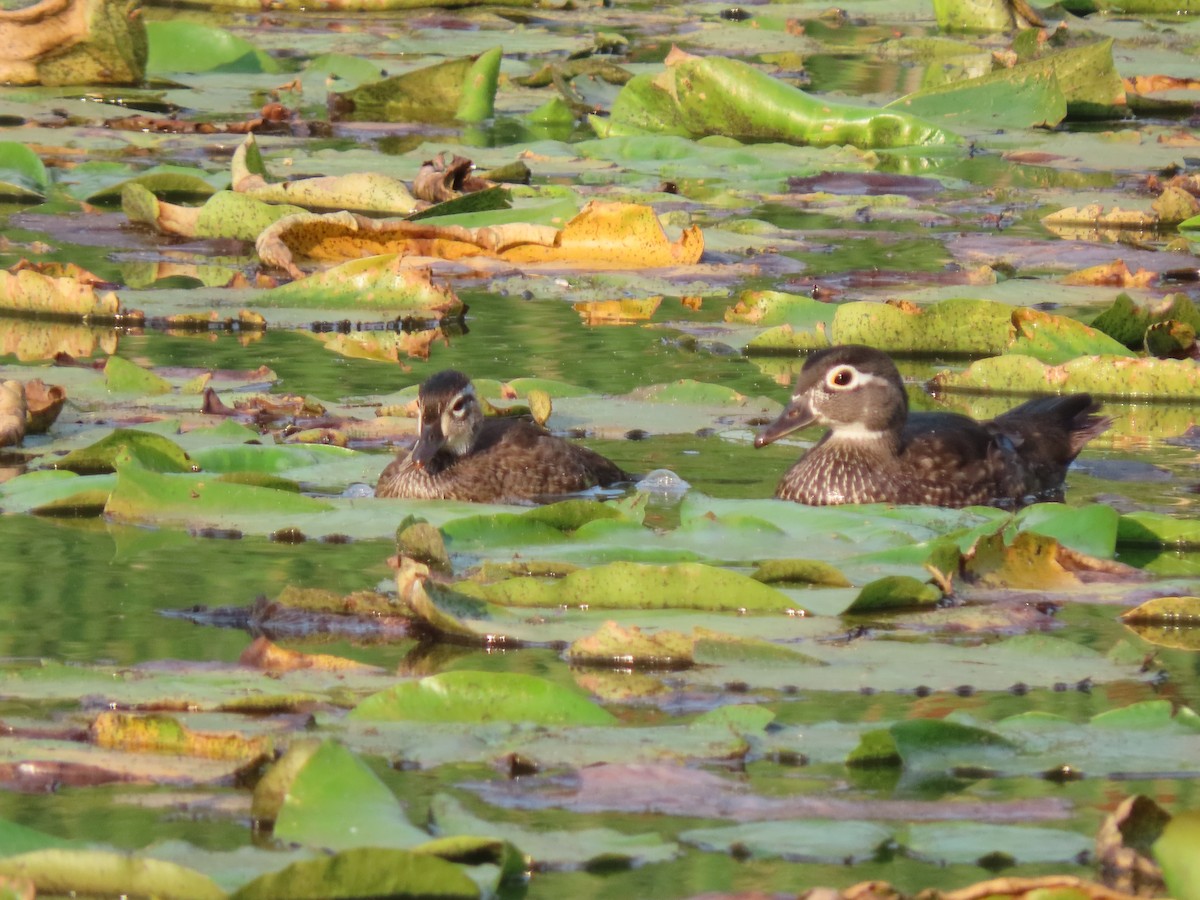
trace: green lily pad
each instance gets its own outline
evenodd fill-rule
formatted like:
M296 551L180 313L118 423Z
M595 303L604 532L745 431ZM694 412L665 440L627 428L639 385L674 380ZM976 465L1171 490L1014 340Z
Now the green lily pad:
M778 591L739 573L696 563L655 566L623 562L616 562L573 572L558 580L546 581L529 578L511 579L489 585L460 585L460 590L493 602L507 605L548 607L564 605L614 609L683 608L756 612L785 611L796 608L793 600Z
M743 141L780 141L801 145L824 146L843 143L865 148L955 144L961 141L955 134L906 113L840 104L811 96L791 85L771 77L740 60L711 56L686 59L669 66L650 86L636 77L622 87L608 123L592 121L601 135L636 132L642 130L699 136L717 133Z
M606 828L590 828L573 830L553 829L534 830L510 823L490 822L471 815L459 801L447 794L436 794L430 802L430 815L440 834L490 834L510 842L531 858L534 869L580 868L593 862L608 865L638 865L669 860L678 854L678 846L655 832L628 834Z
M721 827L690 829L680 833L679 840L707 851L735 852L740 856L755 859L781 858L793 862L820 863L844 865L870 861L893 837L892 830L879 824L856 821L808 820L787 819L777 821L748 823Z
M501 54L498 48L475 57L464 57L450 60L356 87L344 92L330 92L331 104L345 118L352 121L419 122L448 122L460 117L465 121L478 121L491 115Z
M773 559L763 561L750 576L756 580L767 584L780 583L800 583L815 584L839 587L848 587L850 582L841 571L828 563L818 560L796 559Z
M223 482L212 476L163 475L135 466L120 466L118 470L117 483L109 498L105 513L119 520L141 522L169 522L218 523L225 517L241 514L269 514L275 516L319 512L332 508L327 503L287 491Z
M105 382L110 392L125 393L143 396L167 393L172 389L170 383L153 372L117 356L110 356L104 366Z
M37 203L44 200L50 189L50 179L41 158L23 142L0 141L0 198L11 202L28 203Z
M1192 360L1163 360L1151 358L1138 359L1108 356L1084 356L1059 365L1049 366L1029 356L1012 355L979 360L961 372L941 372L930 381L937 390L964 390L1009 393L1047 393L1088 392L1100 398L1127 398L1171 400L1191 400L1200 395L1200 371Z
M976 863L994 855L1001 855L1017 863L1068 863L1087 855L1095 848L1093 836L1057 829L984 823L960 822L956 823L915 823L909 826L904 844L908 851L923 859L941 864Z
M1164 828L1162 834L1153 845L1153 854L1161 869L1170 896L1184 900L1196 900L1200 895L1200 857L1195 851L1200 842L1200 812L1189 810L1174 815Z
M951 128L1017 128L1054 127L1067 116L1067 99L1053 71L1025 71L1014 73L1014 69L1003 69L1001 77L988 76L951 83L921 90L892 102L889 106L929 119L941 119Z
M249 42L223 29L186 19L171 19L145 23L150 52L145 65L147 74L158 74L196 72L266 73L278 73L282 69L275 60Z
M516 673L496 673L465 671L456 671L398 684L363 700L348 714L352 719L388 721L453 722L485 722L518 718L525 721L546 725L607 725L616 721L612 715L578 692L538 677Z
M347 897L423 897L435 900L475 900L481 896L480 889L461 867L434 856L405 850L374 847L357 847L326 857L293 863L277 872L262 876L230 895L230 900L297 900L318 896L332 898Z
M172 863L139 856L108 851L75 849L46 849L0 858L0 875L32 882L41 894L130 895L172 897L190 897L199 900L221 900L227 896L214 882L200 873Z
M894 575L881 578L871 582L864 586L844 614L853 615L874 612L926 607L937 604L942 599L942 591L933 585L910 576Z
M278 839L336 851L369 845L394 848L411 848L429 840L429 834L410 823L398 799L362 760L335 741L324 741L292 775L281 805L276 814L273 832Z
M152 472L167 473L195 472L196 465L178 445L163 436L150 432L133 429L116 429L106 437L87 447L75 450L55 462L56 468L83 474L103 473L116 471L118 462L131 462Z

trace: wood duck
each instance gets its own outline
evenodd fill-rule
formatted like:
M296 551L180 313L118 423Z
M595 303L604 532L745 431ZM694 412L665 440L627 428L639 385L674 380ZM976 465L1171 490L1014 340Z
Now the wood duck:
M514 418L485 418L471 380L460 372L448 370L433 374L420 386L418 400L420 429L417 443L408 454L396 458L382 471L374 491L377 497L421 499L452 499L477 502L517 502L539 500L630 480L630 476L600 454L567 441L526 420Z
M1041 500L1061 500L1066 470L1086 443L1109 427L1112 419L1097 415L1098 405L1087 393L1034 399L983 423L959 414L932 412L909 413L907 396L898 370L888 355L866 346L844 345L817 352L805 361L786 409L754 439L759 448L815 421L831 430L782 477L775 497L812 505L879 502L957 507L980 504L1011 507Z

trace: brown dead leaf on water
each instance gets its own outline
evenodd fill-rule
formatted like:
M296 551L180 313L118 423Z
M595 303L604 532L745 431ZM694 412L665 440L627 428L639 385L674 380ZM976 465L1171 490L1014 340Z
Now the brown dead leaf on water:
M24 384L26 403L26 434L44 434L57 419L67 398L65 389L57 385L47 385L40 379L34 379Z
M1123 82L1126 90L1138 94L1145 94L1164 91L1181 90L1200 90L1200 80L1158 74L1156 75L1141 75L1123 78Z
M0 10L0 84L135 84L141 82L144 72L145 28L136 3L131 0L43 0L25 8Z
M1142 580L1145 576L1142 571L1114 560L1102 559L1064 546L1053 538L1028 531L1020 532L1008 543L1002 530L979 538L963 556L962 571L964 579L979 587L1052 591L1080 586L1086 580Z
M1068 274L1062 280L1063 284L1078 286L1112 286L1128 288L1148 288L1157 283L1158 274L1141 268L1135 273L1130 271L1126 263L1120 258L1109 263L1091 267Z
M0 447L20 445L23 441L26 431L26 397L23 383L16 380L0 381Z
M464 194L478 192L495 186L494 182L473 174L474 163L469 159L455 155L448 163L444 152L423 163L413 182L412 193L419 200L436 203L454 199Z
M264 263L300 276L295 260L298 256L321 261L339 261L386 253L460 261L477 257L522 264L611 269L637 269L696 265L703 254L704 240L698 225L685 228L679 240L670 242L652 208L643 205L592 201L562 228L521 223L473 229L398 220L377 220L347 212L324 214L301 213L282 218L260 234L255 247Z
M1108 209L1100 204L1092 204L1082 207L1068 207L1043 217L1041 221L1047 226L1090 226L1107 229L1122 229L1147 230L1155 228L1158 223L1158 218L1155 214L1139 210L1126 210L1116 206Z
M1174 147L1193 147L1200 146L1200 137L1190 131L1181 130L1173 133L1159 135L1157 141L1160 145Z
M0 269L0 309L25 314L86 318L90 321L142 321L144 315L137 311L123 311L120 299L112 290L102 291L107 284L92 273L74 264L38 263L23 259L5 271Z
M311 654L282 648L263 636L259 636L241 654L238 661L241 665L272 672L294 671L300 669L314 669L337 672L344 671L379 672L383 669L353 660L327 654Z

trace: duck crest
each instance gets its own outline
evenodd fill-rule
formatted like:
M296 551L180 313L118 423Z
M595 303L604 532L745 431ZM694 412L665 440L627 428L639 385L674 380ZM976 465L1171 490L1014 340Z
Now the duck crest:
M800 372L789 405L754 440L759 448L809 424L821 424L830 430L783 477L776 490L777 498L815 505L879 502L957 507L979 504L1017 506L1040 500L1061 499L1067 468L1087 442L1108 428L1112 419L1097 415L1099 406L1087 393L1034 399L983 423L954 413L909 413L903 381L892 360L882 352L860 345L844 345L811 354Z
M602 455L556 436L523 418L486 418L470 378L460 372L448 370L431 375L420 387L418 401L420 424L417 442L409 453L399 455L381 473L375 491L377 497L420 499L453 499L477 502L530 502L629 480L630 476Z

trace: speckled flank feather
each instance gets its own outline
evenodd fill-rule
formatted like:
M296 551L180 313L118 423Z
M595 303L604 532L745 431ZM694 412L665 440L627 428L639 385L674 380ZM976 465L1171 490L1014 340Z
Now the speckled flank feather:
M1112 424L1110 419L1096 415L1099 406L1086 394L1034 399L990 421L980 422L952 413L909 413L902 381L892 361L881 352L862 346L843 346L812 355L805 364L787 410L755 440L759 447L811 422L824 425L831 430L783 476L775 495L780 498L813 505L882 502L958 507L978 504L1017 506L1039 500L1061 499L1066 470L1085 444Z
M479 502L512 502L535 501L628 480L630 476L600 454L557 437L525 419L484 418L467 377L455 372L443 372L430 377L421 387L420 400L422 419L420 440L410 453L398 457L382 471L376 487L376 496L418 499L452 499ZM428 458L421 461L423 446Z

